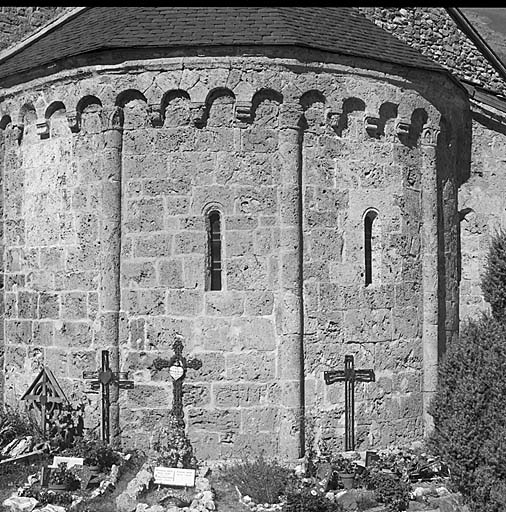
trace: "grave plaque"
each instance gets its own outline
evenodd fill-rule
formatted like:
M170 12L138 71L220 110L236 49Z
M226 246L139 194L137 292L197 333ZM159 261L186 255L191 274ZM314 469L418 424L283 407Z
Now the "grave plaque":
M154 467L154 483L164 485L184 487L193 487L195 484L195 470L193 469L172 468L166 467Z
M56 468L62 463L66 463L67 464L67 468L70 468L74 466L83 466L84 464L84 458L77 457L55 456L54 456L52 465L51 465L47 467Z

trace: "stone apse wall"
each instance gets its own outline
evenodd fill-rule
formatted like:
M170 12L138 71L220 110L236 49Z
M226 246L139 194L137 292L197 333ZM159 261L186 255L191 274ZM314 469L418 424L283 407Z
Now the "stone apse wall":
M484 105L473 104L472 127L473 140L470 173L468 178L459 189L459 210L462 211L461 226L462 276L460 293L461 311L461 320L478 317L484 311L489 309L489 305L484 301L481 286L481 279L492 237L498 230L506 226L506 214L504 197L506 192L506 118L502 112Z
M438 353L458 328L456 171L465 142L461 133L468 112L464 94L442 75L419 72L357 59L337 58L324 65L302 66L298 61L262 58L248 60L214 57L177 59L130 67L130 71L70 74L7 92L1 109L4 235L4 398L12 404L20 397L43 364L51 368L72 400L85 396L82 372L98 367L101 349L110 349L113 368L129 371L136 388L112 393L112 435L128 446L146 447L155 441L173 402L168 370L157 371L152 364L156 356L170 357L174 334L184 338L184 351L203 360L200 371L188 370L184 399L188 431L199 457L215 459L262 450L289 460L299 456L304 442L300 427L301 411L309 418L306 435L343 448L343 385L324 385L323 370L342 368L345 354L355 354L357 367L375 368L377 382L357 386L358 445L362 448L421 438L424 430L424 405L434 388ZM207 214L219 210L222 222L223 290L206 291ZM372 283L364 285L364 219L372 218ZM87 427L98 427L98 396L88 395Z

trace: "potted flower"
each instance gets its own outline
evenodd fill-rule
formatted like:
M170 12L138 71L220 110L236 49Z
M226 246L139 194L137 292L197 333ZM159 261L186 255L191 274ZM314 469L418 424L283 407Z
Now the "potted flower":
M97 473L111 467L114 464L119 464L119 456L110 446L103 442L91 440L86 443L86 447L83 451L84 464L89 467L92 473Z
M80 484L79 480L72 470L68 468L66 463L60 463L57 468L51 468L49 476L48 484L48 488L54 490L74 490L78 488Z
M332 465L333 471L337 473L345 489L353 489L355 484L356 466L351 459L346 458L341 455L337 455L332 461Z
M79 438L74 444L72 448L68 449L64 453L71 456L82 457L84 465L89 468L91 473L94 474L101 472L108 469L114 464L120 464L120 456L114 449L107 444L97 439L87 439Z

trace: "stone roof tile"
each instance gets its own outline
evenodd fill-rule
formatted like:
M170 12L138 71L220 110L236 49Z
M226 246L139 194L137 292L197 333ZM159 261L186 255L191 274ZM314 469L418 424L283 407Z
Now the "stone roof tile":
M440 66L377 26L351 7L120 7L90 7L30 44L0 61L0 79L11 76L70 57L100 50L130 48L163 47L173 48L207 46L246 45L297 45L342 54L363 57L426 69L443 70Z

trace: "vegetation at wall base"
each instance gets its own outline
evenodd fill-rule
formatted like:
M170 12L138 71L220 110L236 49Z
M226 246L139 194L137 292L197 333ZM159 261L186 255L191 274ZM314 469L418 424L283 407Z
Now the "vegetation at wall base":
M484 269L481 285L483 295L485 300L490 304L493 316L500 321L506 321L506 231L503 229L499 229L492 238Z
M222 469L223 480L237 487L242 495L246 495L253 499L255 503L276 503L295 477L293 471L279 464L275 461L271 461L264 458L263 455L259 455L255 458L251 460L245 459L232 465Z
M476 320L471 320L462 328L459 339L449 346L445 359L440 368L438 387L429 411L434 419L434 428L427 445L448 464L452 486L465 497L474 512L501 512L506 509L506 380L504 372L506 361L506 232L502 229L493 237L482 282L484 296L491 306L492 314L485 313Z

